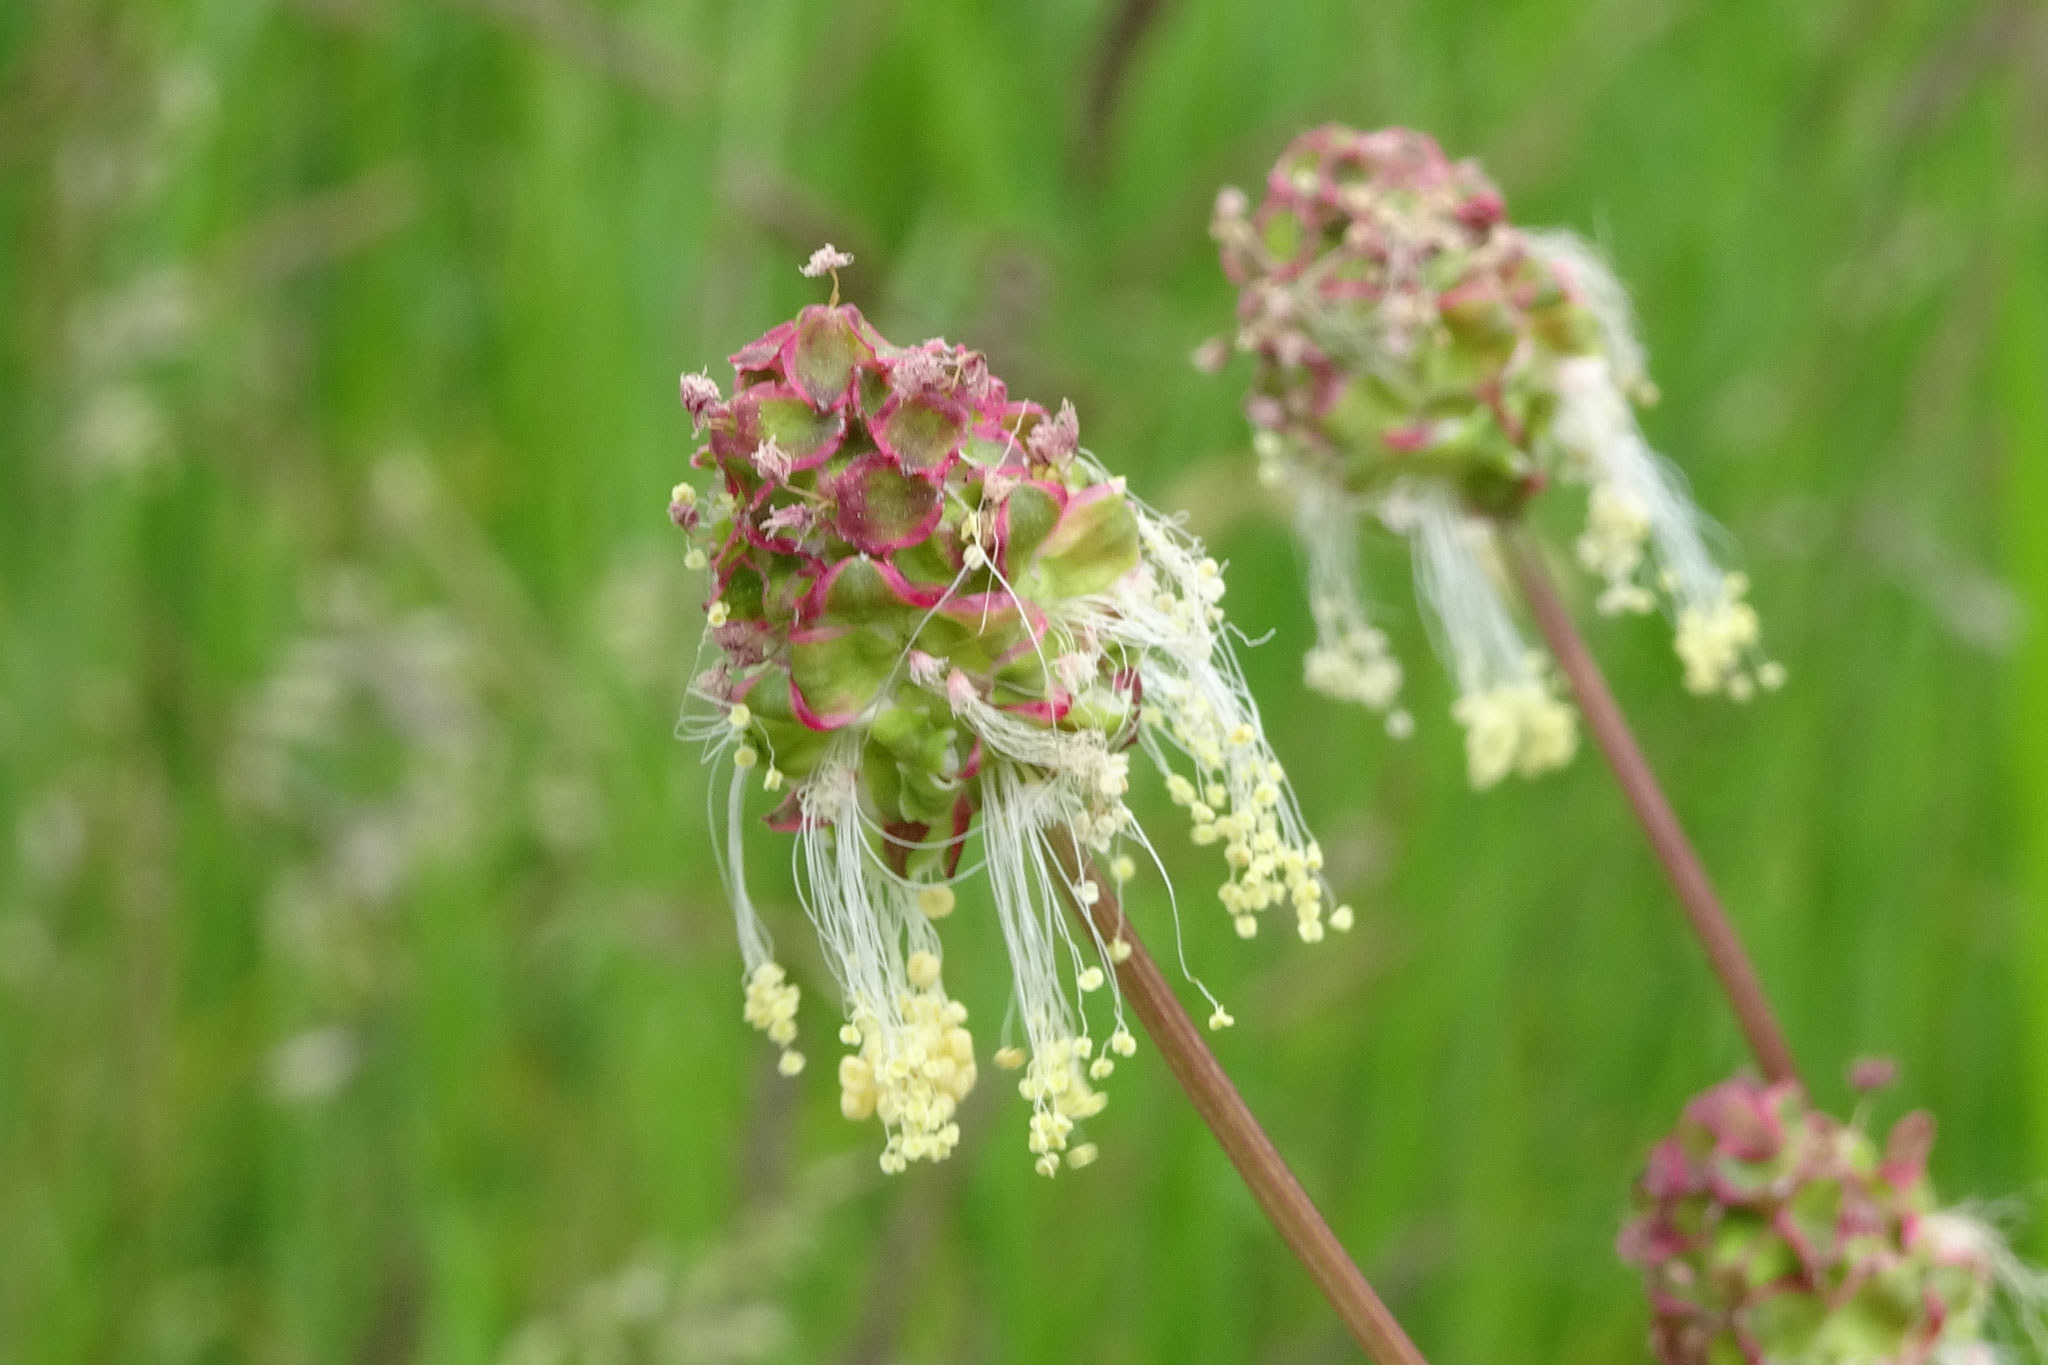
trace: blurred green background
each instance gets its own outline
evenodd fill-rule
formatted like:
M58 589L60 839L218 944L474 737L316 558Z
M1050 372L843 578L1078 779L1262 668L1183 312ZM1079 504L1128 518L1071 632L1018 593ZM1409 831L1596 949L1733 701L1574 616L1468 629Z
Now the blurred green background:
M1297 683L1307 624L1282 514L1251 481L1232 386L1186 363L1232 306L1203 230L1216 187L1250 183L1303 124L1413 122L1490 165L1521 221L1574 226L1605 244L1636 292L1664 401L1647 424L1740 543L1788 690L1745 709L1688 699L1660 622L1593 623L1589 631L1750 940L1823 1101L1846 1107L1845 1060L1879 1051L1905 1065L1878 1116L1925 1103L1944 1124L1933 1166L1946 1196L2038 1196L2048 1151L2048 10L2021 0L1306 1L8 0L0 23L0 1359L11 1362L1319 1362L1356 1357L1148 1049L1113 1079L1097 1167L1047 1183L1031 1173L1021 1101L989 1070L953 1161L883 1180L877 1129L837 1117L830 984L791 897L785 848L764 831L753 876L801 983L813 1070L789 1084L739 1014L739 958L710 864L702 774L671 736L703 599L662 508L691 446L674 383L819 295L795 268L825 238L857 252L848 291L899 342L937 332L987 350L1015 393L1079 405L1086 442L1226 555L1252 679L1361 929L1311 950L1279 933L1241 944L1206 900L1215 852L1163 842L1189 903L1189 955L1241 1020L1217 1047L1342 1236L1438 1364L1643 1361L1644 1304L1610 1243L1641 1153L1691 1093L1741 1064L1740 1042L1607 775L1588 754L1560 777L1474 796L1396 551L1372 566L1422 723L1406 745ZM998 940L972 897L948 925L950 981L990 1040L1008 988ZM1133 912L1163 936L1161 888L1141 879ZM1179 815L1146 785L1139 811L1169 833Z

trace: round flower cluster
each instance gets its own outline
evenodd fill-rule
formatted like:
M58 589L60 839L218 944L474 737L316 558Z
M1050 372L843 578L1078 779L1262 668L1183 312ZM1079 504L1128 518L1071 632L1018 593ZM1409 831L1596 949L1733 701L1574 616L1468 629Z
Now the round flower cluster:
M1736 1077L1693 1099L1677 1130L1654 1148L1636 1192L1637 1211L1618 1238L1621 1257L1642 1269L1653 1310L1652 1345L1662 1365L1764 1365L1992 1365L1996 1358L1982 1338L1998 1285L2030 1274L2017 1265L1995 1230L1964 1213L1937 1209L1925 1166L1935 1133L1931 1116L1919 1111L1898 1121L1881 1148L1856 1122L1845 1124L1811 1107L1796 1084Z
M749 971L747 1016L793 1057L795 998L746 890L742 864L746 795L755 779L779 800L767 823L797 837L801 892L844 997L842 1109L885 1125L884 1168L945 1157L959 1138L954 1109L977 1079L965 1008L944 993L937 923L953 910L967 842L975 838L1012 963L1033 1152L1044 1173L1088 1160L1068 1135L1103 1105L1097 1082L1135 1047L1112 988L1108 1044L1098 1047L1080 1002L1106 985L1125 945L1072 932L1060 899L1095 900L1095 884L1056 852L1065 845L1105 855L1120 881L1136 869L1123 844L1147 845L1124 802L1134 747L1192 797L1196 841L1226 840L1224 902L1242 933L1261 911L1291 903L1303 938L1321 937L1328 894L1317 850L1263 733L1223 630L1221 570L1190 538L1143 507L1081 447L1077 413L1014 400L978 353L937 340L902 348L890 342L836 300L810 308L734 354L731 396L703 373L683 377L682 401L705 441L694 462L715 474L709 493L685 482L672 492L670 517L690 535L689 563L710 572L707 650L684 731L705 744L708 762L732 762L720 859ZM820 252L816 273L834 272L846 258Z
M1430 137L1401 128L1365 133L1330 125L1299 137L1278 159L1259 205L1234 188L1219 195L1213 225L1226 275L1240 288L1237 346L1257 359L1247 407L1265 480L1296 494L1299 529L1309 548L1311 604L1319 635L1304 672L1316 690L1389 711L1401 684L1384 635L1371 624L1357 570L1356 525L1367 511L1412 540L1421 590L1466 703L1457 710L1471 737L1473 779L1482 786L1510 769L1530 774L1566 761L1575 748L1573 723L1518 636L1488 570L1493 531L1555 477L1589 487L1589 514L1578 557L1602 582L1603 611L1645 611L1669 601L1688 687L1743 698L1782 679L1762 655L1743 580L1716 567L1681 479L1646 445L1632 403L1654 398L1624 289L1594 252L1568 233L1523 231L1506 222L1503 197L1473 161L1450 162ZM1226 350L1212 342L1197 362L1220 366Z

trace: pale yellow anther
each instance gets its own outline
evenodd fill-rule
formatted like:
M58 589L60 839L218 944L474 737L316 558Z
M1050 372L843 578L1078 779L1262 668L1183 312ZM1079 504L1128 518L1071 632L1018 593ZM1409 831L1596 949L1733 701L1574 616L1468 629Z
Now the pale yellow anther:
M746 987L743 1016L748 1023L768 1036L771 1041L784 1048L794 1041L797 1031L795 1019L800 997L800 988L786 980L786 973L780 965L771 961L762 963L753 970Z
M1048 1153L1037 1158L1035 1165L1037 1172L1043 1176L1050 1178L1056 1175L1059 1168L1059 1159L1055 1156Z
M695 488L687 482L679 482L671 491L671 502L686 506L695 505L698 496Z
M752 722L752 714L748 706L743 703L737 703L730 708L726 715L727 724L735 730L743 729Z
M904 964L910 978L930 977L931 986L899 993L892 1018L881 1016L858 997L852 1002L853 1014L840 1036L860 1039L861 1053L840 1062L841 1109L849 1119L878 1118L889 1135L883 1168L894 1173L914 1161L946 1159L958 1143L957 1125L952 1121L959 1101L973 1089L976 1079L971 1035L961 1026L967 1012L937 989L937 955L921 951Z
M1249 723L1241 723L1231 731L1229 738L1229 744L1240 747L1251 744L1256 737L1256 731Z
M859 1046L862 1041L862 1034L859 1028L850 1022L841 1026L838 1034L839 1040L844 1044L850 1046ZM847 1061L858 1060L849 1057Z
M906 963L906 972L911 982L921 989L929 989L938 982L940 975L940 961L936 955L926 950L919 950L911 953Z
M700 571L706 568L708 564L708 557L703 549L693 546L686 551L684 558L685 568L694 571Z
M1125 1028L1119 1027L1111 1036L1108 1042L1109 1049L1122 1057L1128 1058L1134 1055L1137 1048L1135 1037Z
M1080 1169L1091 1164L1098 1158L1099 1150L1094 1143L1081 1143L1070 1150L1065 1157L1069 1168Z
M1099 967L1090 966L1082 971L1077 978L1077 984L1083 992L1093 992L1100 989L1104 985L1106 977Z
M1007 1070L1017 1070L1025 1064L1028 1056L1023 1049L1015 1046L1007 1046L997 1049L993 1056L993 1060L998 1067Z
M1119 855L1109 864L1112 877L1118 884L1129 880L1136 874L1136 865L1133 859L1127 855Z
M1109 948L1109 955L1113 963L1121 963L1129 959L1133 951L1131 943L1127 940L1119 938L1111 941Z
M1235 1019L1219 1004L1208 1019L1208 1027L1213 1031L1220 1031L1234 1025Z
M1113 1073L1115 1066L1114 1061L1106 1055L1095 1059L1090 1063L1089 1074L1092 1079L1099 1080L1105 1079Z
M736 767L744 770L753 768L759 761L758 751L751 745L741 744L734 753L734 762Z
M765 790L772 792L781 790L785 782L785 776L780 769L771 764L763 773L763 786Z
M1220 783L1209 783L1204 790L1204 795L1209 804L1213 806L1221 806L1228 803L1228 789Z
M1330 926L1340 932L1348 932L1353 926L1355 921L1354 910L1347 904L1337 906L1329 915L1328 922Z
M786 1050L781 1053L778 1063L778 1070L784 1077L794 1077L802 1071L805 1065L805 1058L802 1053L794 1050Z
M720 627L727 623L730 618L730 611L726 604L721 601L710 603L707 609L706 618L709 625L713 627Z
M1234 925L1236 932L1241 939L1248 939L1255 937L1258 931L1258 922L1252 914L1240 914L1234 918Z
M940 919L951 914L956 907L956 895L951 887L943 884L933 884L919 888L916 898L918 908L927 918Z

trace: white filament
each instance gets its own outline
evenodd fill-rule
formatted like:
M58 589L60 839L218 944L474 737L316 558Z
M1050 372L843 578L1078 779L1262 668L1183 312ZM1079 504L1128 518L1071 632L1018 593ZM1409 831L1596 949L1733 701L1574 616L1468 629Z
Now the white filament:
M1310 605L1318 640L1304 659L1304 681L1313 689L1335 699L1352 701L1383 712L1394 704L1403 678L1384 633L1372 625L1366 612L1358 565L1358 501L1316 479L1307 478L1296 507L1296 531L1307 556Z
M1576 749L1576 721L1570 709L1552 694L1538 655L1526 646L1502 600L1487 562L1498 555L1489 525L1462 513L1447 490L1425 486L1414 491L1410 514L1417 586L1437 647L1455 676L1460 694L1452 712L1466 730L1468 777L1476 789L1488 788L1512 771L1529 778L1567 763Z
M1491 530L1485 523L1460 511L1449 492L1433 485L1414 489L1411 509L1414 520L1411 533L1417 589L1439 653L1450 668L1463 696L1531 681L1530 653L1507 609L1485 560L1496 554Z
M998 919L1012 967L1015 1005L1034 1053L1077 1035L1076 1018L1065 992L1054 942L1062 931L1041 830L1074 812L1054 780L1027 782L1013 764L996 763L984 775L982 821L989 879Z
M1643 391L1648 385L1647 355L1639 336L1633 306L1625 286L1599 250L1575 234L1563 229L1541 229L1522 232L1534 255L1575 286L1581 302L1593 316L1601 335L1601 349L1611 362L1621 385L1630 392Z
M722 884L733 909L738 940L749 975L774 958L773 942L750 897L746 883L744 861L745 797L748 769L736 766L729 785L724 854L716 860Z

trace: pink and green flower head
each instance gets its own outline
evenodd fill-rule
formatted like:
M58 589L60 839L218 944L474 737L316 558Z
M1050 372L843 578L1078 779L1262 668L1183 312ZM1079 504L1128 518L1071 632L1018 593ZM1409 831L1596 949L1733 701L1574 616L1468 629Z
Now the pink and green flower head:
M1195 842L1221 844L1227 873L1218 895L1242 935L1285 910L1304 940L1350 924L1348 907L1330 908L1319 855L1264 735L1223 631L1220 567L1176 527L1148 511L1081 446L1077 413L1013 399L979 353L935 339L905 348L887 340L834 291L834 304L810 307L734 354L730 397L705 374L684 376L681 400L705 440L694 461L712 474L709 491L678 485L669 512L691 539L689 562L709 573L708 663L692 685L698 713L686 726L714 762L732 761L722 862L748 967L746 1017L784 1048L784 1070L795 1073L797 989L777 961L741 875L747 792L757 781L777 802L766 823L798 841L799 889L844 997L842 1109L885 1125L884 1168L946 1156L959 1138L954 1113L978 1072L964 1007L944 992L939 921L954 910L959 879L985 878L1008 949L1022 1044L997 1051L1032 1104L1031 1147L1044 1174L1093 1157L1072 1131L1104 1103L1096 1084L1135 1048L1107 969L1127 947L1077 939L1060 912L1060 895L1094 899L1092 883L1068 875L1049 841L1063 834L1126 879L1149 847L1125 803L1132 750L1148 758L1192 817ZM812 261L821 274L847 262L828 248Z
M1668 605L1688 688L1743 698L1781 681L1781 669L1763 659L1743 577L1719 569L1705 546L1705 524L1680 479L1644 441L1633 404L1655 398L1624 289L1594 251L1567 232L1522 230L1507 221L1503 196L1474 161L1451 162L1429 136L1400 128L1364 133L1331 125L1298 137L1272 169L1259 204L1233 188L1219 195L1213 226L1226 275L1240 289L1236 346L1256 361L1246 406L1265 480L1296 494L1298 525L1309 550L1311 604L1319 635L1304 672L1315 689L1387 711L1397 734L1409 723L1394 707L1402 672L1366 612L1356 563L1358 526L1368 513L1412 542L1419 592L1441 628L1437 636L1458 683L1473 782L1485 787L1512 770L1529 776L1568 761L1575 748L1575 721L1499 598L1490 570L1493 529L1560 480L1589 489L1589 515L1577 557L1602 583L1602 610L1641 612ZM1220 366L1227 350L1219 341L1198 351L1198 363Z
M1676 1131L1655 1146L1636 1190L1636 1210L1617 1243L1622 1259L1642 1270L1652 1309L1651 1346L1662 1365L1989 1365L2000 1358L1985 1341L1987 1326L2001 1289L2033 1294L2038 1275L2017 1263L1996 1231L1967 1212L1939 1208L1926 1171L1935 1125L1925 1111L1905 1115L1880 1145L1857 1120L1845 1124L1812 1107L1796 1084L1739 1077L1716 1086L1691 1101Z

